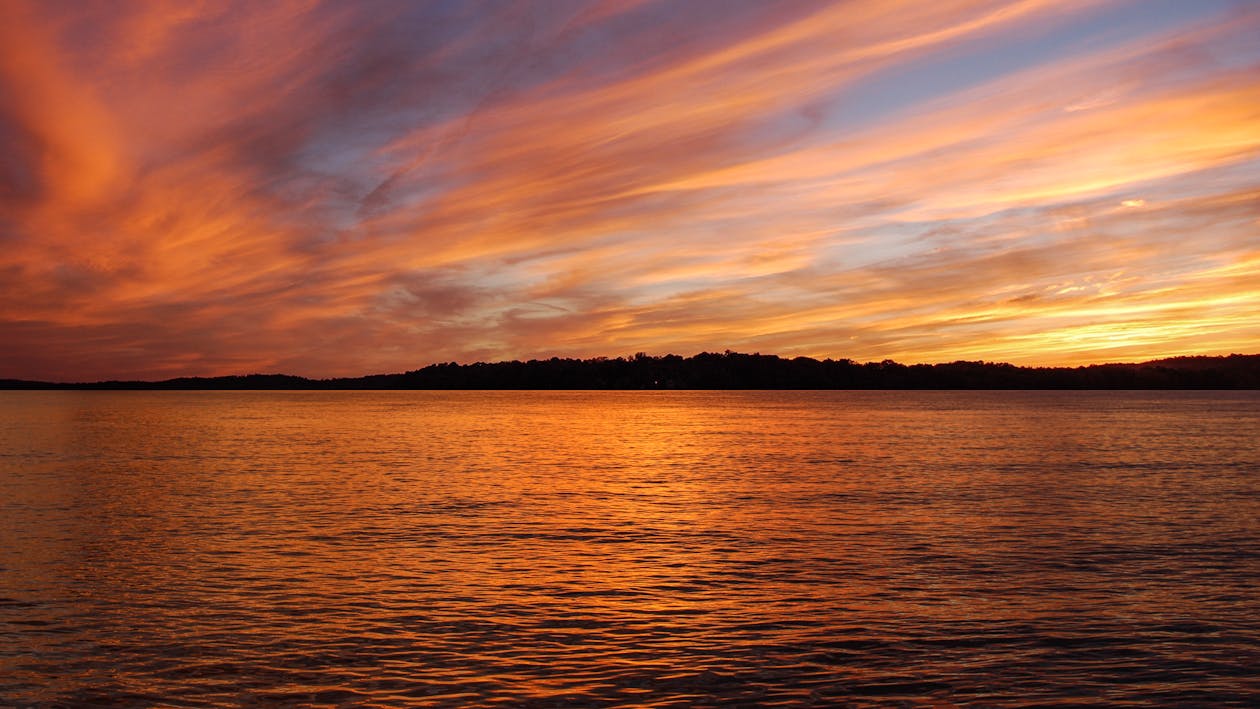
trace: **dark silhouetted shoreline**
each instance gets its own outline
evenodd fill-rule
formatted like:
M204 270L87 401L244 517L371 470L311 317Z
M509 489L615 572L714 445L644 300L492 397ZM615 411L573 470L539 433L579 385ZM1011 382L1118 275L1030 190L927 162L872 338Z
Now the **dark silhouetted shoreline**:
M1260 389L1260 355L1186 356L1129 364L1103 364L1074 367L1020 367L1009 364L977 361L906 365L891 361L859 363L846 359L783 358L775 355L728 353L702 353L692 357L635 355L627 358L553 359L470 364L442 363L407 372L348 378L313 379L280 374L210 377L184 377L160 381L109 381L85 383L59 383L0 379L0 389L130 390L345 390L368 389L587 389L632 390L659 389Z

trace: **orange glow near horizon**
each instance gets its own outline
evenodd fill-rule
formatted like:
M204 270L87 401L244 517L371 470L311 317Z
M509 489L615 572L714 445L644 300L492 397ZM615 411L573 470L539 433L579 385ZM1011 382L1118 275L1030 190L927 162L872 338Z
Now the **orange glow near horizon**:
M724 4L720 18L705 4L659 2L415 3L53 3L0 1L0 378L80 380L271 372L329 377L409 370L434 362L727 350L903 362L981 359L1035 365L1062 365L1260 351L1260 11L1224 0L1189 3L1072 0Z

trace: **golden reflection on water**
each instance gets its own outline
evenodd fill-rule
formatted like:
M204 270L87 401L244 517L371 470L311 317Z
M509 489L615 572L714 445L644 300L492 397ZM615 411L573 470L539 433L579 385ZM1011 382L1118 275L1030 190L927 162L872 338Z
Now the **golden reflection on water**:
M403 392L77 393L6 393L0 400L0 532L0 698L16 703L281 703L678 705L885 702L1029 704L1100 700L1246 702L1256 697L1260 603L1256 593L1260 400L1255 393L841 392Z

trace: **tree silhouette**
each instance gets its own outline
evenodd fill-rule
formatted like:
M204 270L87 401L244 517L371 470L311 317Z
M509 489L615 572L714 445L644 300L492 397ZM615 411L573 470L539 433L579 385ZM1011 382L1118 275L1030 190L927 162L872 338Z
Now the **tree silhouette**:
M1109 364L1067 368L1034 368L979 361L905 365L889 360L860 364L848 359L782 358L774 355L742 354L728 350L722 353L703 352L689 358L676 355L652 356L639 352L628 358L551 359L468 364L440 363L407 372L350 378L312 379L278 374L174 379L154 382L116 381L85 383L56 383L0 379L0 389L537 389L1105 389L1260 388L1260 355L1231 355L1223 357L1178 357L1137 364Z

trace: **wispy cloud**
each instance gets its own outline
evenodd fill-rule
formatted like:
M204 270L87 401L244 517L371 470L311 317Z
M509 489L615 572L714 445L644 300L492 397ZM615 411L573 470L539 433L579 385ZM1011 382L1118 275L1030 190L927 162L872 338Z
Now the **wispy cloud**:
M1050 364L1250 350L1260 338L1260 52L1254 43L1260 12L1228 3L1200 2L1193 11L1136 3L952 0L934 3L724 3L720 18L704 3L188 3L41 3L12 0L0 5L0 282L0 376L84 379L282 370L311 376L397 371L435 361L738 348L820 356L931 361L978 357ZM1166 13L1127 33L1114 30L1112 13ZM884 106L864 103L873 86L898 98Z

